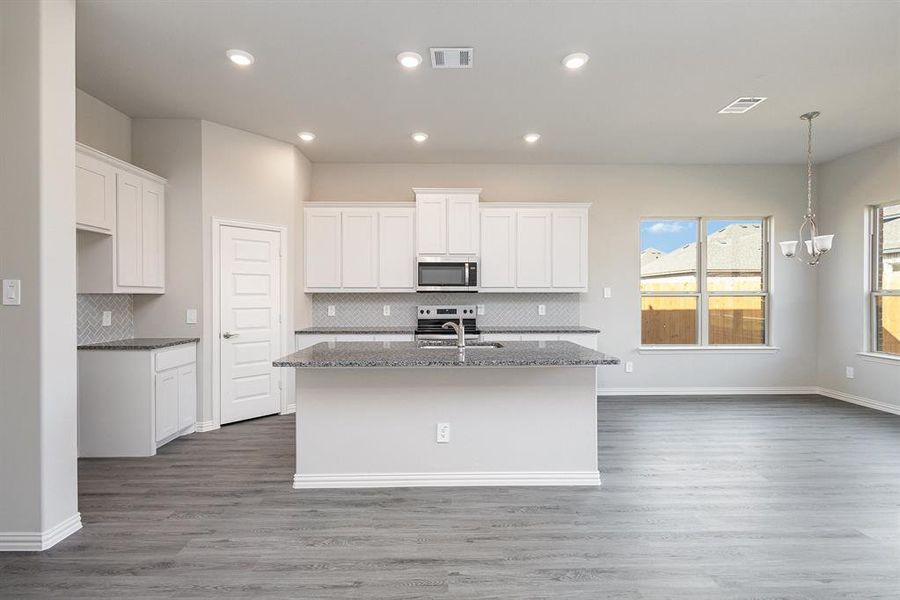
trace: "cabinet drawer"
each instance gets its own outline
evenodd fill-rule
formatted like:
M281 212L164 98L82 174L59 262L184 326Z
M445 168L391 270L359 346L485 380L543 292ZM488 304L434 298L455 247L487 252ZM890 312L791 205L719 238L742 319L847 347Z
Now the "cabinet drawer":
M193 343L189 345L179 346L173 349L161 351L156 355L155 368L156 372L164 371L179 366L196 362L196 347Z

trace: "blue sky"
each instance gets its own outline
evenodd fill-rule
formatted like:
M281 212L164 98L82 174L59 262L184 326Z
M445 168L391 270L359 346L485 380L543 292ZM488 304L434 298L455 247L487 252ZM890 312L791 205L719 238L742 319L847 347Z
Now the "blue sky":
M697 240L697 220L657 220L641 222L641 252L651 247L666 253ZM731 223L758 223L758 220L736 219L706 221L707 236Z

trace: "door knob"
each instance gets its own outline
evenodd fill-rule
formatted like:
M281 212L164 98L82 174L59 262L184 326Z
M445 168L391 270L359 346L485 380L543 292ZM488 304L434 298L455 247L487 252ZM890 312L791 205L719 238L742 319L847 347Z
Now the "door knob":
M230 339L239 335L239 334L225 331L222 335L225 339Z

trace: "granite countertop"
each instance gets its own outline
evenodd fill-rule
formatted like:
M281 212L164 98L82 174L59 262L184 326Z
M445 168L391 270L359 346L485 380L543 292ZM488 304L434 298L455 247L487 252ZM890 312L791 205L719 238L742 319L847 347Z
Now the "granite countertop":
M314 368L367 368L378 367L411 368L448 367L518 367L541 366L590 366L619 364L619 359L570 342L554 341L502 342L502 347L496 348L468 346L462 356L452 344L445 348L423 349L415 342L323 342L281 358L272 364L277 367Z
M198 342L200 338L132 338L96 343L79 345L77 350L151 350L192 343Z
M295 334L412 334L416 331L414 326L378 327L341 327L315 326L295 330ZM495 326L479 326L478 329L483 333L600 333L599 329L579 325L543 326L507 326L497 325Z

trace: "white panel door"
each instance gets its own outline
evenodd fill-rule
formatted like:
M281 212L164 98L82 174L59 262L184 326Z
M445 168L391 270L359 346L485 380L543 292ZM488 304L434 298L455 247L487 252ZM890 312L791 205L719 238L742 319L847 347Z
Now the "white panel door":
M316 209L312 208L305 211L305 234L306 238L305 253L305 285L306 289L327 288L339 288L341 284L341 211L337 209Z
M341 284L343 288L378 288L378 211L367 209L344 209L341 216Z
M378 284L380 288L415 291L415 209L395 208L393 209L380 209L379 214L379 271Z
M142 268L142 185L141 179L129 173L117 172L116 206L116 285L125 287L130 286L139 287L143 285Z
M141 223L142 239L141 247L142 285L146 287L164 287L164 231L165 227L164 204L164 190L162 186L154 182L144 181L142 185Z
M575 209L554 209L552 217L552 287L557 288L586 288L588 279L588 218L587 211Z
M516 252L516 211L512 209L506 209L484 208L481 213L480 275L479 287L484 288L515 288Z
M194 425L196 420L197 387L196 364L181 366L178 370L178 430L182 431Z
M156 374L155 379L155 441L158 442L178 432L178 396L179 388L177 367Z
M280 312L281 283L279 249L280 237L278 232L232 226L220 226L220 355L220 395L222 424L275 413L280 411L280 370L273 367L271 362L281 355Z
M447 202L448 241L447 250L449 254L479 254L479 196L474 194L448 195Z
M533 209L520 209L517 215L517 259L516 274L517 288L549 288L551 284L551 214L549 210Z
M434 194L416 194L416 218L417 236L416 245L418 254L447 254L447 205L446 196Z
M110 165L93 157L77 152L76 157L76 227L84 229L112 233L115 225L116 169Z

